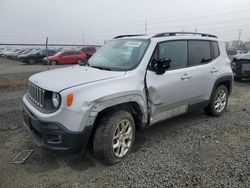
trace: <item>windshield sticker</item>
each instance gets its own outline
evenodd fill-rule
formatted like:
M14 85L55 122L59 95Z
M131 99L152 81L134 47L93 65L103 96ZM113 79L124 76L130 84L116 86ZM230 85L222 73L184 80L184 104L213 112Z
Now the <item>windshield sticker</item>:
M142 43L143 42L133 41L127 41L125 45L127 47L139 47Z

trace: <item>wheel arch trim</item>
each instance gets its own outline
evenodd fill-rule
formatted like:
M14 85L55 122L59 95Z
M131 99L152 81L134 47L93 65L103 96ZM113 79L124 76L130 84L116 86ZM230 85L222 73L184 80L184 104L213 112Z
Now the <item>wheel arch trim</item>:
M212 93L211 93L209 101L211 101L213 95L216 90L217 87L223 83L228 82L229 82L229 87L228 94L230 95L232 91L233 79L233 75L226 75L221 77L220 77L216 80L214 85L213 88Z
M145 102L142 96L137 94L135 94L133 95L120 96L115 98L114 98L102 101L102 102L95 101L95 103L91 109L90 108L90 112L87 118L86 119L85 125L88 126L93 126L98 115L102 111L111 107L116 107L114 106L130 103L135 103L139 106L142 116L142 123L147 123L147 107Z

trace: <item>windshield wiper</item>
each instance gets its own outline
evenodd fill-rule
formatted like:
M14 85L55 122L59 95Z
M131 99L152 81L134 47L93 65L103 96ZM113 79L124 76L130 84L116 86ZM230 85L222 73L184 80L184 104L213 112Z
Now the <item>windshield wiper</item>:
M106 70L111 71L111 69L106 67L96 66L89 66L95 68L102 70Z

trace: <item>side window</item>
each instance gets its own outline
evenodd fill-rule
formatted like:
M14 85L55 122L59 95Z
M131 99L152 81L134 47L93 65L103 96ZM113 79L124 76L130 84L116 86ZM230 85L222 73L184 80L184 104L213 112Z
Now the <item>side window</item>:
M55 54L56 52L52 50L48 50L48 55L50 55L50 56Z
M212 44L211 47L212 45L213 57L214 59L218 57L220 53L219 51L218 42L213 41L213 42L210 43Z
M159 54L158 59L165 58L171 59L170 70L176 69L183 68L187 67L187 41L167 41L169 42L160 43L158 47L159 48L158 51Z
M203 64L208 62L212 60L211 52L210 43L209 41L198 41L194 40L196 41L189 41L188 44L188 63L189 61L188 66L194 66Z
M64 52L60 55L64 56L68 56L70 52Z
M72 52L72 55L80 55L80 52Z

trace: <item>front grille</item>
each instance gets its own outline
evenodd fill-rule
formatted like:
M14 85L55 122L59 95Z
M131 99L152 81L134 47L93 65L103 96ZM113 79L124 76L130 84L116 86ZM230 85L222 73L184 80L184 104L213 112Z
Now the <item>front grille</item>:
M29 81L28 88L28 97L37 105L42 108L44 107L44 102L45 90L37 86L30 82Z

